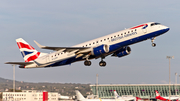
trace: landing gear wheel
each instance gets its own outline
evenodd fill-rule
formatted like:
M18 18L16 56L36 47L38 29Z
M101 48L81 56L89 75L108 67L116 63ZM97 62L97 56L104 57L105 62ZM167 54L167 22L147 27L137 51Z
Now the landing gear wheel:
M86 61L88 60L84 61L84 65L86 66L90 66L91 65L91 61Z
M154 43L152 43L152 46L155 47L157 45Z
M106 66L106 62L104 61L100 61L99 64L99 66L104 67Z

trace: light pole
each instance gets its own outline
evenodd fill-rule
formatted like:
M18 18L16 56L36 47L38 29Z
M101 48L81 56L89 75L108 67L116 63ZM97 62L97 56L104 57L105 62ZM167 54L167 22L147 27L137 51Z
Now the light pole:
M176 87L177 83L177 73L175 73L175 92L177 96L177 91Z
M98 74L96 74L96 93L98 98L99 98L98 93Z
M170 77L170 60L175 58L173 57L175 56L167 56L167 59L169 59L169 100L171 95L170 90L170 86L171 82Z
M15 65L13 65L13 92L15 92Z

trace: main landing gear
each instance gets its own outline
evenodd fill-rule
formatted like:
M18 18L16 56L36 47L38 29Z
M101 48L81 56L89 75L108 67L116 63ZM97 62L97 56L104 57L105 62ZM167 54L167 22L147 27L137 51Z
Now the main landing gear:
M102 60L105 58L103 57L101 57L101 61L99 62L99 66L104 67L106 66L106 62Z
M100 61L99 64L99 66L104 67L106 66L106 62L104 61Z
M84 63L85 66L90 66L91 65L91 61L87 60L85 60Z
M104 67L106 66L106 62L102 60L104 59L102 57L100 63L99 61L99 66ZM91 60L90 62L87 58L84 62L85 67L86 66L90 66L91 64Z
M156 38L155 37L151 38L152 46L153 47L157 46L155 45L157 44L153 43Z

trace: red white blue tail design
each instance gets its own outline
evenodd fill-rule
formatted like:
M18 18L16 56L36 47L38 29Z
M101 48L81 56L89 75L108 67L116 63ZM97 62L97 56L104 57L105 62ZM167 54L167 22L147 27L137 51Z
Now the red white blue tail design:
M19 39L16 39L17 44L25 61L25 62L29 62L35 60L39 57L41 53L34 49L34 48L21 38L17 38Z

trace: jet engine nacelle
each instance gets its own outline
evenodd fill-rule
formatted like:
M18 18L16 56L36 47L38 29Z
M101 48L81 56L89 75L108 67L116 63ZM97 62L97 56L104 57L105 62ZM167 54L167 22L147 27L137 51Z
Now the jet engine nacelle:
M99 56L105 53L109 52L109 46L107 45L100 45L100 46L93 48L92 55Z
M121 57L128 55L131 53L131 48L129 46L125 46L127 47L124 47L121 49L115 52L112 56Z

